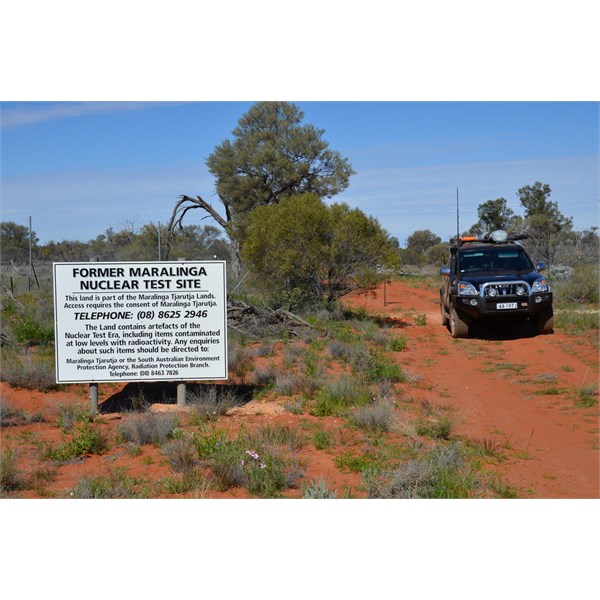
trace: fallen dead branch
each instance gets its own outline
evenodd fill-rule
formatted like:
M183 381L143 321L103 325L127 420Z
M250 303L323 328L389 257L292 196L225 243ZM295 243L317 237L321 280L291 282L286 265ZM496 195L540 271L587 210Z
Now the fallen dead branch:
M282 308L274 310L266 307L258 307L239 300L229 299L227 308L228 326L243 334L258 338L271 337L304 337L309 331L313 330L313 326L302 318Z

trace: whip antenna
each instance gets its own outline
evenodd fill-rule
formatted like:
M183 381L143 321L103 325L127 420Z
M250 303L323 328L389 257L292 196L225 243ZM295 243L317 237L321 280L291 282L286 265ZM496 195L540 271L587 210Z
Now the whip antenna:
M456 209L457 213L456 216L457 236L457 243L460 238L459 217L459 193L458 188L457 186L456 195Z
M457 186L456 195L456 208L457 212L456 219L457 230L456 245L456 266L457 282L460 275L460 256L459 252L460 240L459 215L459 197L458 188Z

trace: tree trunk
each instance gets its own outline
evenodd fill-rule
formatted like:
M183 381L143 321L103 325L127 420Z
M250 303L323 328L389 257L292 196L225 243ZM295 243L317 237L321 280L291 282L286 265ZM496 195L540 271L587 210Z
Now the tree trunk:
M228 207L224 202L226 213L226 218L224 218L207 202L199 196L195 198L186 195L182 195L175 205L167 229L167 238L165 256L165 260L169 260L173 234L176 227L182 228L182 221L188 211L194 209L200 208L208 214L204 218L211 217L224 231L228 237L231 245L232 250L230 262L231 275L234 281L238 282L241 272L240 243L238 239L231 234L231 225L232 223L231 214Z

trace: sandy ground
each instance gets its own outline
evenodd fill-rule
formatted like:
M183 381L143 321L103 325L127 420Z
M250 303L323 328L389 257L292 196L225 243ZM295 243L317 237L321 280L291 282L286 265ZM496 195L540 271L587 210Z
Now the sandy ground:
M578 389L598 383L598 358L597 333L572 335L561 332L545 336L537 336L526 328L478 329L473 339L453 340L446 328L441 326L436 290L424 285L420 288L402 281L387 284L385 305L383 289L348 299L349 303L385 317L393 332L406 338L406 349L395 355L410 379L405 391L417 400L444 407L453 417L455 437L476 440L502 453L503 459L486 466L517 491L520 498L599 498L599 434L598 405L585 409L575 404ZM331 432L338 445L332 449L318 450L310 443L299 451L298 458L306 464L305 478L321 477L343 497L362 498L360 474L343 472L334 463L335 449L360 448L356 434L344 419L332 417L318 418L307 414L295 415L284 409L284 398L252 401L219 419L219 424L234 430L242 424L250 428L267 423L282 423L309 428L312 421ZM46 421L2 429L2 444L17 447L20 469L30 472L44 468L48 463L39 458L39 443L57 445L61 440L61 432L54 422L59 404L87 404L87 391L84 386L70 386L68 391L48 393L12 388L1 382L0 391L3 399L12 407L43 414ZM108 472L109 467L123 466L130 475L155 482L174 473L157 447L145 446L140 456L132 456L122 446L112 445L104 455L87 457L58 467L53 480L44 486L44 497L66 497L81 476ZM104 384L100 386L101 426L110 435L126 416L122 410L105 410L124 384ZM206 498L245 498L246 490L234 489L223 492L207 491ZM38 498L40 490L28 489L18 493L21 498ZM301 497L300 489L284 493L290 497ZM168 406L156 403L152 410L171 410ZM158 491L154 497L179 497Z

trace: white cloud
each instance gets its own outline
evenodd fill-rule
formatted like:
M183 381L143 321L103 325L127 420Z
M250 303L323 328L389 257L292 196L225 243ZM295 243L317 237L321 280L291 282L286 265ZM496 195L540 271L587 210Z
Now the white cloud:
M576 229L584 229L598 224L598 168L596 157L446 165L407 168L361 169L358 164L349 189L333 200L346 202L377 218L385 229L404 243L409 235L417 229L430 229L446 240L456 232L456 187L460 188L460 229L466 229L477 220L477 206L486 200L505 197L516 213L522 213L516 194L520 187L539 181L550 184L553 191L551 198L565 215L573 216ZM205 169L194 161L160 168L150 167L92 170L10 177L2 180L2 219L26 224L31 215L34 229L43 244L49 240L76 239L86 241L130 218L137 224L168 220L175 202L181 194L200 195L220 210L221 204L214 194L214 180ZM189 223L206 223L199 214L189 214Z
M177 198L182 194L193 195L200 194L210 202L213 191L213 180L207 173L203 173L196 163L187 163L161 168L151 167L120 169L86 170L58 173L9 177L2 180L2 220L25 224L32 217L33 227L42 243L52 240L58 241L66 239L87 241L102 233L109 227L116 227L125 220L132 219L138 225L158 221L167 223ZM190 222L195 222L194 216L190 216ZM215 206L220 205L216 198Z
M130 102L70 102L48 103L44 102L2 106L1 117L1 125L2 129L14 128L44 122L67 118L86 116L97 114L141 110L151 107L156 104L164 105L166 103L142 102L132 101Z
M519 188L541 181L550 185L552 189L551 200L556 201L564 215L573 216L576 229L584 229L598 224L598 165L596 157L574 158L494 162L416 167L361 170L359 165L349 189L338 198L378 218L385 228L403 242L416 229L429 229L446 239L456 232L456 190L459 189L461 228L467 228L477 220L477 206L487 200L502 197L507 199L511 208L518 214L523 213L516 194Z

